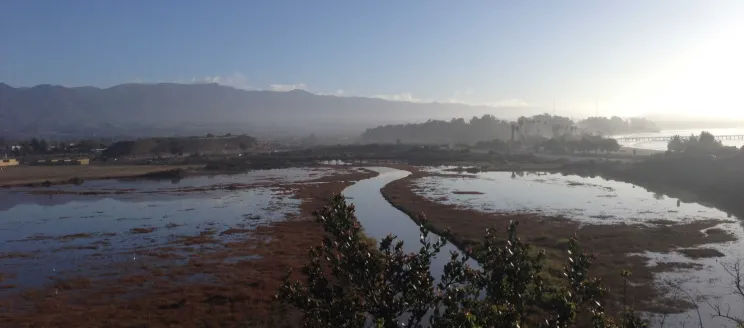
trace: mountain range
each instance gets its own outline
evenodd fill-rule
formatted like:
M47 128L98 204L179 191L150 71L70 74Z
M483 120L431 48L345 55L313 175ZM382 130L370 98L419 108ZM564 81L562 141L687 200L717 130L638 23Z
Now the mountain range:
M87 87L68 87L52 85L39 85L31 87L14 87L0 82L0 137L24 137L37 136L54 138L99 136L104 137L135 137L159 135L181 135L228 132L246 133L261 137L318 134L357 134L368 128L383 124L411 122L489 114L504 118L537 113L536 109L475 106L453 103L427 103L394 101L372 98L319 95L300 90L284 92L243 90L216 84L122 84L107 88Z

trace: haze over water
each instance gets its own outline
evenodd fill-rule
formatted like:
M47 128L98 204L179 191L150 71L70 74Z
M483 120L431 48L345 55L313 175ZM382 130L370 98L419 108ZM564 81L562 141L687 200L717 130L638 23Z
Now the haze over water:
M679 135L684 138L688 137L691 135L699 135L701 131L707 131L711 133L715 136L736 135L744 135L744 128L719 128L717 129L693 129L671 130L666 130L656 133L644 133L617 135L612 136L616 138L633 137L669 137ZM653 150L666 151L668 142L666 141L632 141L624 142L620 140L621 145L627 147ZM724 146L731 146L740 147L744 146L744 140L720 140Z

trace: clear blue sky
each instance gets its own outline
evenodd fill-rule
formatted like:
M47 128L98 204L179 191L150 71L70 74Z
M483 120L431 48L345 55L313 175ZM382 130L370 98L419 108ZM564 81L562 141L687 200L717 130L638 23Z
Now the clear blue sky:
M16 86L45 84L109 86L133 82L195 82L213 81L245 88L268 89L295 85L313 92L386 97L397 99L452 101L471 103L510 104L551 107L554 99L558 107L594 112L595 103L608 112L638 111L667 112L671 95L699 87L672 81L700 79L710 61L720 62L715 55L694 52L702 48L739 55L744 35L744 0L592 1L397 1L305 1L230 1L137 0L117 1L60 1L0 0L0 81ZM740 60L730 54L711 78L728 78L731 65ZM705 94L681 103L702 103L712 97L725 106L719 91L707 90ZM744 72L739 63L734 72Z

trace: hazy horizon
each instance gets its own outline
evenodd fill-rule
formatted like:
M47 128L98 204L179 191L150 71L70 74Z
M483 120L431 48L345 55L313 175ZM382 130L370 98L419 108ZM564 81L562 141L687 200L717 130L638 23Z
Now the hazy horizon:
M138 1L111 3L92 1L61 2L13 1L0 3L0 36L4 41L0 81L16 86L51 85L108 87L127 83L215 83L240 89L284 91L299 89L321 95L354 96L413 102L457 103L514 109L514 117L546 112L571 117L597 116L744 119L744 101L738 94L738 81L744 74L744 1L653 1L599 2L583 1L514 3L429 1L356 3L283 1L261 3L229 1L219 3L162 1L157 3Z

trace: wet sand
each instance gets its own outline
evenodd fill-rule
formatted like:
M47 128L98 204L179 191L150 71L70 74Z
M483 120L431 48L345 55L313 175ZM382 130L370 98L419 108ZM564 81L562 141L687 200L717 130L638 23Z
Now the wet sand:
M246 237L221 241L214 231L206 230L196 236L184 236L141 255L142 261L111 264L114 273L56 279L53 285L46 288L24 291L14 296L0 300L0 327L235 327L240 326L273 327L299 323L298 314L290 311L275 301L274 296L284 274L291 268L296 272L306 263L309 248L321 242L324 232L311 218L311 213L327 204L328 199L356 181L375 176L374 172L358 170L319 178L314 181L274 186L283 189L287 195L301 200L299 215L294 215L281 222L258 227ZM240 236L248 231L240 229L232 229L222 233L231 236ZM151 231L141 228L137 233L146 235Z
M413 191L415 180L431 174L411 167L396 167L414 172L410 176L390 183L382 189L383 196L394 206L408 214L414 220L420 212L426 215L428 224L436 233L449 228L451 241L461 248L470 246L477 250L487 228L494 228L497 235L504 234L510 221L519 221L519 237L546 251L548 255L548 272L557 278L562 275L562 266L566 258L566 250L568 239L576 233L583 248L595 254L599 257L590 271L592 275L602 277L606 286L610 289L608 307L611 311L617 310L623 283L620 274L621 270L628 269L633 273L629 290L630 301L637 309L659 313L674 313L688 309L691 305L683 300L664 298L666 290L654 284L654 272L680 268L683 263L665 263L653 268L649 267L646 258L637 254L647 252L668 252L675 249L695 247L709 243L717 243L735 240L734 236L728 233L706 233L702 232L717 225L718 221L697 221L689 224L669 225L662 221L650 226L631 224L607 225L581 225L575 221L560 217L546 217L529 214L495 214L438 203L420 196Z

